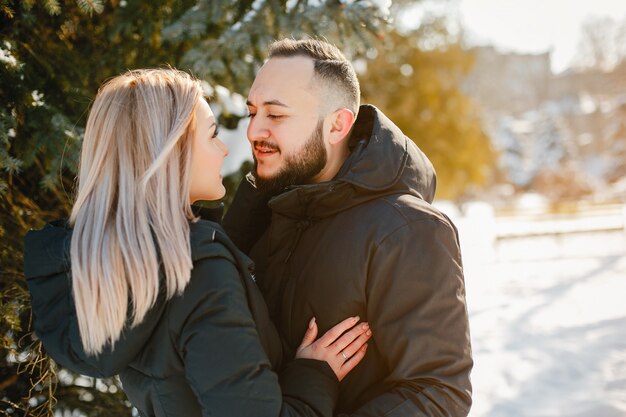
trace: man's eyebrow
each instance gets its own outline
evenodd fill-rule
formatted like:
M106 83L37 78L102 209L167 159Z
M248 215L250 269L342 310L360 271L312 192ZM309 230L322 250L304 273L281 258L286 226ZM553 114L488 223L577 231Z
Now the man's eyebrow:
M270 105L285 107L289 107L287 104L283 103L278 100L274 99L275 100L271 100L263 102L263 105L266 106L272 106ZM248 99L246 102L247 106L251 106L255 107L255 105L251 102Z

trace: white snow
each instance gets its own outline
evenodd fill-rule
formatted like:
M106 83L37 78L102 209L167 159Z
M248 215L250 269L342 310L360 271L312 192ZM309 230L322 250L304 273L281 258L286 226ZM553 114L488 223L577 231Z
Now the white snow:
M221 129L219 135L220 139L226 144L229 149L229 154L224 160L222 168L222 175L225 176L238 171L241 165L245 161L251 161L253 158L250 144L247 138L246 132L248 127L249 119L246 118L241 120L235 130Z
M221 107L217 113L224 112L241 117L245 116L247 113L247 109L246 100L239 93L233 93L229 90L221 85L217 85L214 89L217 102ZM207 89L211 87L210 86L203 88Z
M626 206L566 215L542 215L546 233L525 237L523 230L536 230L537 218L532 216L494 217L484 206L478 205L472 210L464 210L466 216L455 219L461 237L475 366L472 374L474 404L469 417L626 417L626 219ZM508 237L500 233L504 230L517 232Z
M392 0L367 0L372 6L377 9L380 14L385 17L389 16L390 12L390 8L392 4Z
M4 46L6 49L0 47L0 63L6 64L9 68L10 67L14 68L18 66L16 58L11 54L11 45L7 42L5 41Z

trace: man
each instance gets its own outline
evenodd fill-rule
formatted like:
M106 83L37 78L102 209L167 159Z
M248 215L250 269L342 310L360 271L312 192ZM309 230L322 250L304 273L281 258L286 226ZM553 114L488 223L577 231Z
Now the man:
M257 279L288 353L292 356L311 317L315 317L321 333L346 317L356 315L369 322L374 333L364 360L342 381L337 413L359 416L467 416L471 402L470 372L472 363L462 266L456 229L448 218L428 203L434 198L435 178L431 163L403 133L374 106L359 106L360 89L354 70L338 49L324 41L286 39L274 43L269 49L269 58L256 77L247 99L251 119L247 134L256 160L253 176L242 183L224 224L230 234L245 250L264 231L249 253L257 265ZM272 221L266 226L264 196L273 196L268 202Z

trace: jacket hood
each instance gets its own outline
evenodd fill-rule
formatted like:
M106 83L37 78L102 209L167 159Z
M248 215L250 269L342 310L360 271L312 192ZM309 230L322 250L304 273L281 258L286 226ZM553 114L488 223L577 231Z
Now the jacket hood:
M141 323L133 327L128 324L123 330L119 338L113 345L107 344L101 353L96 356L85 354L81 341L73 298L70 270L70 246L72 231L64 221L57 221L46 225L43 229L29 232L25 237L24 272L31 298L31 304L34 317L34 329L50 357L64 367L80 374L96 377L109 377L120 373L144 348L160 320L167 305L165 291L161 291L158 298ZM226 247L216 241L216 235L226 236L220 226L213 222L201 220L190 224L190 234L192 250L192 257L194 261L204 258L223 257L232 260L232 255Z
M306 217L325 217L372 199L387 195L401 193L414 195L430 203L434 198L436 186L436 175L432 164L423 152L390 120L379 109L371 105L362 105L349 140L350 154L335 178L329 182L291 187L284 193L274 198L269 204L273 210L287 216L301 216L304 209ZM316 204L307 204L314 199Z

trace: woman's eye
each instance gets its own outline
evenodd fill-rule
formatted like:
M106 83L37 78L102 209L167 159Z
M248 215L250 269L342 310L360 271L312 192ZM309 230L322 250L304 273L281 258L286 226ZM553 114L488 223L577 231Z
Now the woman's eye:
M220 131L219 133L219 128L216 127L212 136L212 138L215 138L219 135Z
M247 117L250 118L254 118L252 117L256 116L256 113L250 113L252 112L248 113Z
M281 115L268 114L268 118L275 120L279 119L285 116Z

